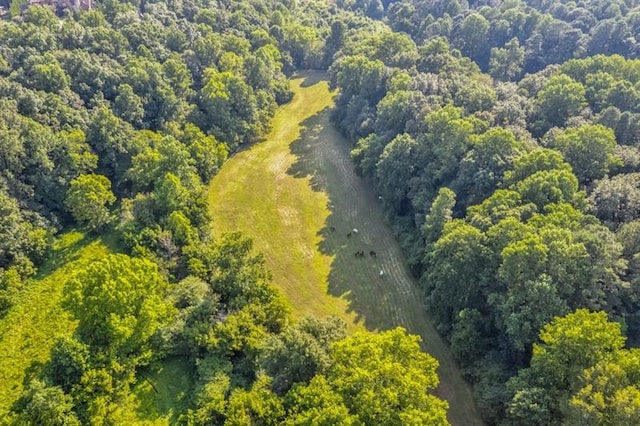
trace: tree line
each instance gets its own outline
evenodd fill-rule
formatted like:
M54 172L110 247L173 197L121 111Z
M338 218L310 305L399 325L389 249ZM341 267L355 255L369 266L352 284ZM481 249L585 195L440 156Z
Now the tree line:
M577 334L582 326L572 315L586 315L583 333L588 334L591 315L619 324L631 347L640 342L637 228L638 119L640 63L634 37L615 36L613 30L631 31L639 5L588 2L575 9L558 2L533 3L509 2L493 7L480 3L401 1L387 4L374 1L349 3L349 7L389 25L350 31L329 70L332 86L340 90L333 122L355 143L351 154L359 173L369 178L378 191L414 274L420 278L428 310L475 388L476 401L489 424L634 423L640 408L632 399L637 397L638 377L632 372L623 380L606 367L595 367L596 359L572 366L570 333L552 336L561 364L538 368L542 345L551 342L546 331L554 322L571 321ZM612 324L599 335L620 333ZM596 376L609 384L606 391L594 382ZM567 381L546 381L551 375L567 377ZM597 391L608 402L597 404ZM638 360L636 350L623 356Z

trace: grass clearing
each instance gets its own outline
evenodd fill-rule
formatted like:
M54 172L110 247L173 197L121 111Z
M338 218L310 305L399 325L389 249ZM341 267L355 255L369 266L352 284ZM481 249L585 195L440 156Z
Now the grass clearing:
M295 80L296 97L277 112L272 123L272 129L266 140L236 154L222 169L210 185L209 197L215 233L241 230L254 239L256 250L264 254L275 281L291 303L295 317L314 315L320 317L334 315L344 317L352 328L362 327L355 312L349 313L348 299L333 295L328 290L328 277L335 256L316 250L323 238L318 232L324 225L330 213L328 194L311 189L309 178L300 179L290 174L289 170L298 158L289 149L289 144L298 139L304 128L303 123L319 111L326 110L333 104L326 80L314 85L311 75L306 86L301 88L302 80Z
M150 367L139 373L139 381L134 388L133 391L139 404L137 414L141 421L152 422L156 424L175 424L179 416L187 405L190 390L193 389L193 366L186 362L184 358L168 358L155 365Z
M278 111L273 121L273 129L264 141L239 152L229 160L210 184L209 196L215 234L240 230L253 238L256 250L264 254L275 283L291 303L295 317L336 315L348 322L351 331L359 329L380 330L401 326L423 338L423 348L438 359L441 383L436 393L450 403L449 420L455 425L482 425L474 403L470 387L462 378L448 347L437 333L424 309L422 293L406 268L402 253L389 227L384 223L381 207L375 195L363 180L355 174L349 155L350 145L332 126L329 119L333 98L321 73L308 73L293 81L294 100ZM365 256L355 256L361 250Z
M64 285L69 275L75 270L112 251L115 243L109 237L101 238L93 238L76 231L70 231L60 236L54 243L51 257L40 269L39 274L33 279L28 281L17 302L0 321L0 418L6 417L11 406L22 391L25 378L38 376L42 372L42 367L49 359L51 347L58 337L72 335L76 326L75 322L61 306Z

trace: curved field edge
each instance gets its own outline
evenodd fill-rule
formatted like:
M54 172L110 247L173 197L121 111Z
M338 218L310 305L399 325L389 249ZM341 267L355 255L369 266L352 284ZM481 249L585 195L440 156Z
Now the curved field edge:
M215 234L240 230L253 238L256 250L263 253L276 285L291 303L295 317L336 315L347 321L350 330L362 329L379 330L403 326L410 332L422 336L424 349L438 359L440 384L435 394L450 402L448 419L455 425L483 424L474 403L470 386L464 381L447 345L438 334L424 309L422 293L406 268L403 255L390 229L386 226L378 199L364 181L355 174L349 155L350 145L331 125L330 118L333 97L321 73L307 73L293 80L294 100L278 111L274 117L272 130L265 140L234 155L210 183L209 196Z

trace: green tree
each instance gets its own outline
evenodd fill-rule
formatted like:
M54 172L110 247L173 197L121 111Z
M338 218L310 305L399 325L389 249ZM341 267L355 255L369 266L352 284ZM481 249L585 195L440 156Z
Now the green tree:
M402 134L394 138L385 148L377 164L377 171L376 176L379 190L387 204L395 209L395 211L400 213L406 210L407 205L410 179L414 176L414 170L413 165L415 158L417 145L414 139L408 134Z
M515 161L524 151L523 144L517 141L512 133L501 128L497 127L472 138L472 148L461 161L457 176L452 186L464 205L475 204L486 198L497 188L505 173L512 168Z
M454 100L455 105L463 107L467 114L471 114L483 111L490 111L496 102L496 93L492 86L484 82L479 82L471 79L461 86L455 95Z
M504 81L509 81L513 80L521 74L525 56L525 49L521 47L517 38L515 38L505 44L504 48L492 48L491 50L489 66L489 73L493 78Z
M78 426L81 424L73 411L74 404L71 396L67 395L58 387L52 387L39 380L33 380L15 404L13 410L19 413L17 424L34 424L46 426Z
M205 135L197 126L187 123L185 126L182 140L186 143L191 157L195 162L196 167L203 183L208 183L211 178L215 175L222 166L228 155L228 149L226 145L218 141L212 136Z
M79 176L70 182L70 186L67 192L65 203L68 209L73 216L75 220L86 225L91 230L96 230L111 222L111 216L107 207L116 201L116 197L111 191L111 183L107 177L101 175L89 174Z
M576 206L583 207L586 201L585 194L579 191L578 180L574 174L570 171L564 170L546 170L537 172L514 185L512 188L520 193L524 202L530 202L536 205L541 212L546 204L566 202L574 204Z
M592 210L595 215L606 224L615 228L621 224L626 222L630 222L640 218L640 174L636 173L615 175L611 178L606 178L599 180L590 195L589 199Z
M287 394L286 401L288 408L288 416L284 424L288 426L299 425L328 426L338 425L350 426L358 423L358 417L349 413L349 410L345 404L342 396L334 390L323 375L318 375L313 378L309 384L300 383L294 386L292 390Z
M555 150L547 149L536 149L516 159L513 169L505 172L505 183L510 184L514 184L540 171L550 171L554 170L571 171L570 165L564 161L562 155Z
M60 65L54 58L49 58L52 60L48 63L38 64L34 65L30 72L32 81L34 88L48 92L58 92L69 87L69 77L65 72Z
M341 87L341 102L347 103L355 96L359 96L366 100L371 104L377 103L384 95L384 91L387 77L384 63L379 60L372 60L362 55L341 57L330 67L331 84L333 88Z
M502 324L501 325L516 350L525 351L534 340L541 327L557 315L564 314L569 310L566 301L561 298L555 285L549 276L541 274L539 278L525 281L519 280L511 282L507 281L508 290L506 295L501 302L498 315ZM512 248L508 246L505 250ZM507 258L505 262L511 259Z
M242 77L229 71L220 72L212 68L204 71L203 86L200 92L200 98L206 114L207 124L217 138L231 144L238 144L252 140L266 129L267 123L261 123L258 108L258 99L252 88L248 85Z
M173 311L170 305L164 300L167 287L167 282L160 274L156 265L149 260L133 258L120 254L111 254L91 264L85 269L80 271L68 281L68 290L67 305L79 323L77 333L81 340L100 353L108 354L121 364L131 367L146 363L151 355L151 338L161 326L168 323Z
M250 390L246 391L241 389L237 389L231 394L225 411L226 417L224 424L226 426L263 425L266 426L281 424L281 420L284 414L284 410L281 399L269 389L269 378L266 376L259 376L252 386Z
M445 224L449 222L452 218L453 209L456 202L456 194L448 188L444 187L439 190L437 197L435 198L427 215L422 230L422 234L425 240L427 247L426 252L429 252L433 244L441 237L444 230Z
M275 392L281 395L288 391L294 383L300 382L306 383L317 374L325 373L331 363L329 348L331 343L346 336L345 325L343 321L336 318L321 320L310 318L304 318L300 323L286 328L280 335L271 337L267 342L260 358L260 364L273 379L272 386Z
M460 220L453 220L446 223L441 236L433 246L433 250L426 253L425 263L427 273L421 278L427 293L427 304L442 331L448 332L453 320L462 309L469 308L478 308L484 306L486 302L483 294L487 279L492 273L489 267L490 253L486 245L486 236L478 229Z
M434 358L420 350L419 337L406 334L404 329L398 328L393 330L375 334L371 333L357 333L345 339L332 344L331 353L334 362L327 375L328 381L333 389L342 397L351 414L365 424L375 424L398 425L407 424L444 425L448 424L446 418L447 403L426 392L436 387L439 379L436 374L437 362Z
M488 46L486 42L490 26L490 24L485 17L477 13L471 13L461 22L453 37L455 47L459 48L462 54L472 59L482 67L485 68L488 61Z
M577 114L586 104L586 92L584 86L570 77L564 74L556 74L550 78L542 90L538 93L537 97L542 124L540 124L543 131L555 126L560 127L566 123L567 119Z
M16 199L10 196L0 188L0 269L9 266L17 259L31 257L37 258L43 255L47 248L47 239L39 237L46 237L46 231L37 229L27 220ZM40 242L45 243L42 248ZM43 231L45 235L41 235Z
M596 365L585 370L580 379L582 387L571 399L567 417L569 425L591 424L598 425L626 425L637 424L640 420L640 350L636 349L619 351L612 359L601 361Z
M192 195L177 176L172 173L167 173L158 183L155 190L156 204L157 208L161 214L167 215L174 211L179 210L189 205Z
M557 317L543 328L540 333L540 344L534 344L530 367L521 371L509 384L514 396L507 410L509 419L519 424L533 425L542 420L547 424L558 423L564 418L572 394L578 391L581 386L580 379L583 372L601 361L608 360L623 348L625 339L622 335L620 325L608 321L605 312L592 313L585 309L580 309L564 317Z
M113 109L114 113L119 117L137 127L142 126L145 113L142 99L134 92L132 87L128 84L123 84L118 87L118 94L114 100Z
M99 170L113 180L117 184L130 165L131 158L137 153L137 149L132 145L132 126L115 116L109 108L105 107L99 107L87 129L87 139L96 153L99 157Z
M89 359L89 348L78 340L70 338L59 338L55 343L51 351L51 361L48 367L48 375L54 384L61 387L64 392L70 393L74 386L79 384L85 372L90 368Z
M570 128L553 137L553 146L561 152L568 163L572 165L574 172L581 183L587 185L596 180L603 178L608 172L610 167L618 162L614 154L616 143L614 131L601 125L592 125L588 124L577 128Z

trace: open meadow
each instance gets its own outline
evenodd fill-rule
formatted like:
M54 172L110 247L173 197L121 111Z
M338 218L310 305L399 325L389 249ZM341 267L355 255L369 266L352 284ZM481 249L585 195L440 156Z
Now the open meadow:
M276 113L272 130L265 140L235 154L210 184L209 195L215 235L239 230L254 238L256 251L264 253L268 268L272 271L274 282L291 303L295 317L336 315L346 320L350 329L384 330L400 326L422 337L424 349L440 360L439 375L441 383L436 393L450 403L449 421L457 425L482 424L474 404L470 387L462 378L448 347L435 330L424 309L422 293L406 267L403 255L389 227L385 224L380 203L365 181L355 174L349 155L350 145L330 124L332 95L322 74L308 73L292 81L295 98Z

